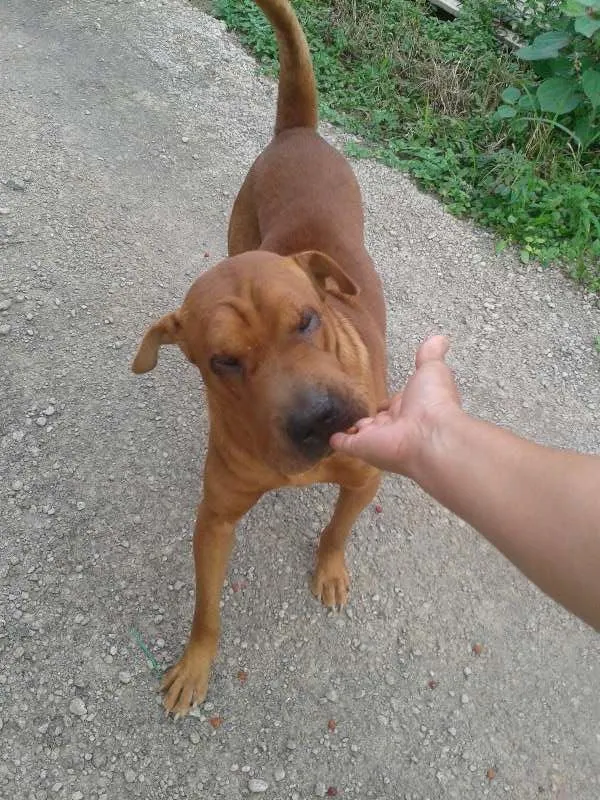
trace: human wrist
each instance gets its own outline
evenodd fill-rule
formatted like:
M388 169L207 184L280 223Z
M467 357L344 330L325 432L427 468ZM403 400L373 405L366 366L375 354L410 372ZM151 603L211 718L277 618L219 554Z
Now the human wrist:
M455 451L462 432L472 418L458 405L450 405L446 407L430 410L420 424L419 444L415 449L414 455L406 472L409 477L430 494L435 494L435 485L438 475L442 473L449 457Z

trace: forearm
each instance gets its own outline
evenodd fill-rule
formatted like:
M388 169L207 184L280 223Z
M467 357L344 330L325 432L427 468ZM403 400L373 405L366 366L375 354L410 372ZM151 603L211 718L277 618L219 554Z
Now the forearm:
M600 458L546 448L522 439L496 426L483 422L457 411L437 431L415 469L414 478L429 494L470 524L502 552L530 579L549 595L596 628L600 630Z

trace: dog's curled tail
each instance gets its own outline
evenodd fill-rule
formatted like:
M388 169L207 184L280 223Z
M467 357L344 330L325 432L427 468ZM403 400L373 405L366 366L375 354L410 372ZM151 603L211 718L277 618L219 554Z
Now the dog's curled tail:
M255 0L256 4L260 7L274 28L278 44L280 68L277 109L275 132L277 134L289 128L300 127L316 128L318 120L317 92L311 56L306 38L289 0Z

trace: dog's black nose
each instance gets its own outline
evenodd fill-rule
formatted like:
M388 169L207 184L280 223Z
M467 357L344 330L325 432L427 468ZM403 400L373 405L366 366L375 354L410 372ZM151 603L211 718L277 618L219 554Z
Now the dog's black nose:
M330 451L329 440L332 434L347 429L359 416L353 415L344 399L327 390L312 388L299 393L294 399L294 406L287 418L286 425L287 434L297 450L306 458L310 460L317 460L325 455Z

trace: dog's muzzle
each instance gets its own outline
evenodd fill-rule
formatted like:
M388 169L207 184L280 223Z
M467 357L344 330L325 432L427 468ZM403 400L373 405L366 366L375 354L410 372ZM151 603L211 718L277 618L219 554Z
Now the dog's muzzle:
M287 435L298 453L311 462L321 459L331 451L329 440L334 433L346 430L360 418L366 416L366 410L333 391L320 388L308 388L295 395L292 409L287 418L285 425Z

